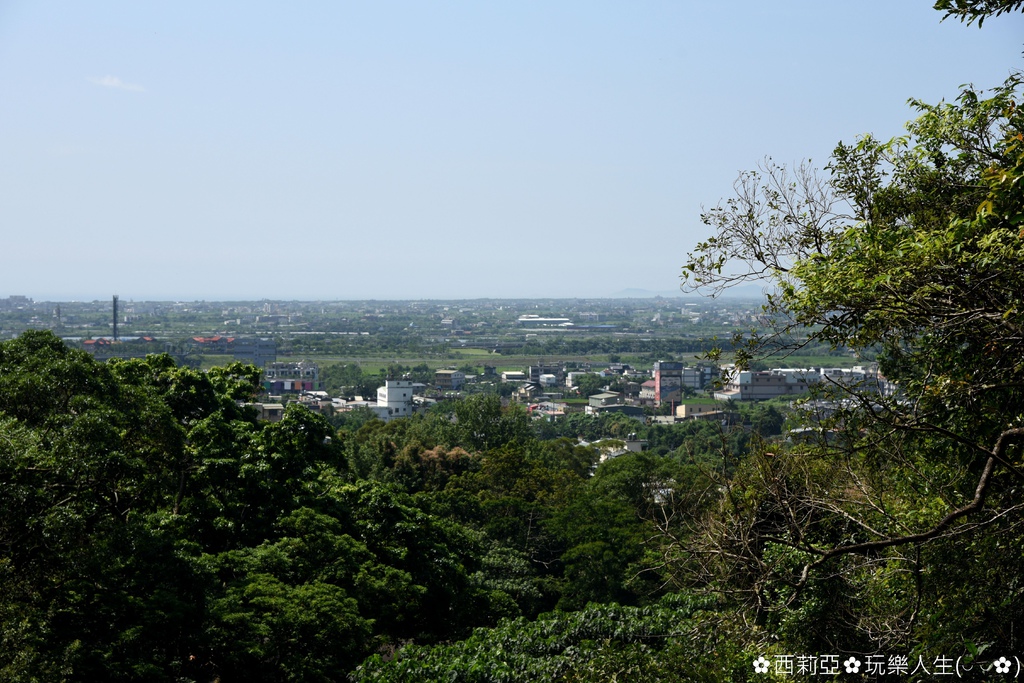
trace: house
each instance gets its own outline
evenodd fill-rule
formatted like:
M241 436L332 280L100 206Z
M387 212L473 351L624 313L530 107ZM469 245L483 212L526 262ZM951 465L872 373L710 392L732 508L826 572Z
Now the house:
M626 400L631 402L638 400L641 389L641 384L628 380L621 383L622 392Z
M554 375L556 383L561 383L564 379L564 370L560 365L548 364L529 365L528 369L529 381L544 384L541 377L545 375Z
M465 374L460 371L452 369L439 369L435 371L435 383L437 387L443 390L457 390L461 389L465 382Z
M804 395L812 385L839 386L866 385L880 390L881 385L876 376L859 366L851 369L839 368L778 368L760 372L740 371L732 370L727 376L728 380L719 393L735 400L759 400L784 396Z
M656 381L652 379L644 382L640 385L639 400L642 405L654 405L656 398Z
M334 406L332 401L326 391L305 391L298 398L299 403L308 409L319 414L329 415L334 412Z
M722 409L720 405L707 403L684 403L676 407L675 416L680 419L712 419L722 415Z
M279 422L283 417L285 406L280 403L251 403L247 405L256 409L258 417L261 420L272 422Z
M598 442L598 446L602 449L598 460L602 462L633 452L641 452L647 449L648 445L647 440L637 439L636 433L630 433L622 444L622 447L616 444L605 442Z
M515 391L514 396L517 401L527 402L542 395L544 389L539 384L532 382L526 382Z
M588 397L588 403L590 407L600 407L618 404L621 402L621 395L615 392L602 392Z
M531 417L539 418L544 417L551 419L565 415L564 404L557 403L549 401L543 401L538 403L529 405L527 410Z

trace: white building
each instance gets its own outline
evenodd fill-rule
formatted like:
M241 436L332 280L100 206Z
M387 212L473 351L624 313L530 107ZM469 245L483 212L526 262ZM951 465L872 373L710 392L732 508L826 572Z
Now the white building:
M727 370L723 387L714 393L715 400L763 400L806 393L810 385L820 382L820 373L815 369L796 369L786 368L767 371L740 371L734 367Z
M386 421L400 417L410 417L413 413L413 382L409 380L392 380L388 379L383 386L377 389L377 415Z
M734 367L726 370L724 387L713 395L719 400L761 400L806 393L811 386L823 383L827 385L863 386L872 388L884 393L882 383L872 376L865 368L858 366L852 369L838 368L778 368L767 371L756 372L750 371L737 371Z
M820 372L822 382L832 382L845 385L855 385L865 382L868 378L868 374L862 366L857 366L851 369L839 368L822 368Z
M573 388L577 385L577 381L583 376L592 373L586 372L574 371L566 373L565 384L567 388Z

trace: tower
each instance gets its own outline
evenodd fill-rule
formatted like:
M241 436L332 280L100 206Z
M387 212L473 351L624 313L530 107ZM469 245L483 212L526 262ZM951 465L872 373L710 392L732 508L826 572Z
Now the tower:
M115 342L118 341L118 295L114 294L113 297L113 339Z

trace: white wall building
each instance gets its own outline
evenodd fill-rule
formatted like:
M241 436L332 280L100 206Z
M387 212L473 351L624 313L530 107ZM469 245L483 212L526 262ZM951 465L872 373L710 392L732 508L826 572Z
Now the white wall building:
M386 421L400 417L410 417L413 413L413 382L409 380L386 380L385 385L377 389L377 414Z

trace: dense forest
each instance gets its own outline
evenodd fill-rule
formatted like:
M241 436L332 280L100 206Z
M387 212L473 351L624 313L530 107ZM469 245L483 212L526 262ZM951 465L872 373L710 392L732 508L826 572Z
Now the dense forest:
M725 436L718 425L705 423L649 428L622 416L567 421L557 429L625 437L628 429L648 437L659 454L632 453L597 464L606 441L587 446L550 431L544 440L525 411L487 395L442 405L427 415L386 424L375 420L341 431L301 406L291 406L279 423L260 422L243 403L258 391L259 372L240 364L204 373L176 366L165 356L99 363L46 332L31 332L0 346L0 465L5 486L1 531L4 595L0 610L4 680L332 681L355 677L395 681L387 667L416 651L421 680L431 680L501 637L520 650L504 667L522 679L545 672L588 680L609 667L666 667L659 658L666 647L678 658L695 652L669 639L699 612L721 608L716 599L685 593L666 556L672 544L667 515L695 516L715 500L714 484L748 446L744 429ZM466 676L495 675L483 660L466 668Z

